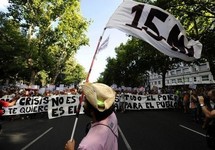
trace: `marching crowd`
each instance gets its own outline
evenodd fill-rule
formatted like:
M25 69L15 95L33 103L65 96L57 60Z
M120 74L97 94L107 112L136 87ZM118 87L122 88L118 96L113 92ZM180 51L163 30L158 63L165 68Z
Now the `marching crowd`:
M214 109L214 102L212 101L210 101L210 96L209 98L208 92L214 88L207 86L209 87L201 87L194 89L188 89L190 88L184 89L177 89L173 91L171 91L177 95L178 95L178 109L180 109L186 114L190 114L193 121L199 124L201 124L203 129L207 128L207 126L210 120L202 111L201 100L200 100L202 96L204 99L204 105L210 110Z
M152 90L141 92L143 91L138 91L135 87L135 89L128 90L124 90L116 91L120 94L121 93L128 93L144 95L149 94L173 94L177 95L178 99L177 100L177 104L178 104L176 109L182 110L181 111L185 114L190 114L192 120L197 123L200 124L202 124L202 128L205 129L206 129L208 124L210 121L210 119L206 117L202 111L202 109L199 101L199 97L202 96L204 97L204 103L207 107L210 110L215 109L215 104L212 100L211 102L210 99L208 95L208 92L214 87L208 86L201 87L194 89L192 89L188 87L184 86L185 87L176 87L161 89L157 88L156 90ZM122 112L124 112L125 107L124 109L122 106Z
M154 94L173 94L177 95L177 109L182 110L186 114L191 114L193 120L197 123L202 123L202 128L207 129L210 121L215 117L215 111L211 111L214 109L215 91L212 87L204 87L193 89L183 87L181 88L155 89L157 90L146 91L141 88L140 89L136 88L128 88L114 89L105 85L101 84L93 83L95 84L84 85L82 90L89 102L87 108L85 105L85 114L92 117L91 110L93 113L94 121L99 122L99 125L103 125L103 121L106 117L110 117L112 122L113 120L116 124L116 118L113 114L114 106L114 102L116 94L120 94L122 95L126 93L137 94L141 95ZM9 87L0 89L0 98L1 96L0 105L0 115L2 116L4 113L2 107L10 107L16 104L16 99L17 101L20 97L33 96L49 96L54 95L79 94L82 92L78 89L74 88L65 88L65 90L45 90L42 94L39 90L31 89L21 89L17 87ZM70 150L70 148L74 149L74 140L69 140L65 146L65 150L66 149ZM110 136L113 133L113 140L119 135L116 131L116 125L114 131L109 132ZM88 140L82 142L82 145L78 145L84 147L91 143L87 142L90 138L90 135ZM122 113L126 110L122 104ZM92 99L97 99L97 103L94 104L95 101ZM105 103L103 102L111 100L111 102ZM91 136L96 136L93 132ZM118 145L115 143L115 148ZM106 96L110 94L111 97ZM93 125L97 126L97 123ZM1 129L1 123L0 125L0 131ZM111 104L107 106L106 104ZM123 96L120 97L123 99Z
M187 87L173 88L160 89L152 90L145 90L142 88L132 88L130 87L114 88L117 94L128 93L141 95L154 94L174 94L178 96L178 101L177 99L178 106L177 110L178 109L182 110L185 114L191 114L192 118L196 123L200 123L202 124L202 128L206 128L209 121L209 120L202 112L202 111L198 98L198 96L204 96L205 100L205 105L211 110L213 109L214 105L210 100L207 95L208 91L212 88L208 86L209 87L203 87L195 89L191 89ZM66 88L63 90L46 90L42 93L40 93L38 89L32 89L28 88L24 89L20 89L19 87L14 86L12 87L5 87L0 90L0 98L4 100L4 101L8 101L14 98L15 97L19 97L24 96L22 97L31 96L48 96L57 95L80 94L80 92L78 88ZM125 111L125 107L121 107L123 112Z

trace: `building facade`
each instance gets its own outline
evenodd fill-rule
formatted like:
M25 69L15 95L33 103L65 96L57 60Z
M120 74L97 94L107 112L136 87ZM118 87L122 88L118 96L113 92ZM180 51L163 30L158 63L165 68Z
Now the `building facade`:
M165 85L168 86L187 85L191 86L192 85L199 85L214 84L215 82L211 73L210 70L209 64L206 62L207 63L202 63L202 64L198 66L197 65L187 66L189 65L180 64L180 67L176 69L173 69L167 72L165 80ZM149 78L149 83L151 88L154 87L162 88L162 76L155 73L150 73Z

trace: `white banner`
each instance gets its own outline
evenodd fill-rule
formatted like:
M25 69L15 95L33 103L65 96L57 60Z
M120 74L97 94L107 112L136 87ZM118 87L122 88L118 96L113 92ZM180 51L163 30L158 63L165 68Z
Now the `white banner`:
M17 101L15 106L11 107L2 107L5 111L4 116L12 115L29 114L35 113L48 112L48 115L49 119L57 118L58 117L71 115L75 115L79 103L79 99L80 95L56 95L58 96L43 97L39 96L29 97L22 97L18 100ZM115 100L115 105L116 109L120 109L122 101L125 105L125 109L130 110L152 109L159 109L176 108L177 106L177 96L175 95L169 94L147 95L124 94L122 99L118 94ZM83 114L83 107L81 107L80 114Z
M51 119L63 116L74 115L76 114L76 112L79 102L79 96L81 95L61 95L59 96L51 96L48 105L48 115L49 119ZM84 113L83 112L83 107L81 107L80 114Z
M48 111L48 107L49 97L35 96L33 97L21 97L21 98L17 100L16 105L15 105L11 107L3 107L4 111L5 109L4 116L9 115L15 115L26 114L37 113L46 112Z
M197 59L201 57L202 45L199 41L189 40L187 39L186 34L184 29L178 20L174 16L158 7L151 5L146 4L132 1L128 0L124 0L122 3L113 14L110 18L105 28L116 28L124 32L141 39L144 40L153 46L158 50L163 53L171 57L176 57L186 61L191 61Z
M126 110L134 110L151 109L161 109L176 108L178 103L177 102L177 95L171 94L167 94L149 95L137 95L126 93L128 94L124 94L123 96L123 100L120 96L122 96L123 95L117 95L115 102L116 102L115 105L116 109L121 109L121 108L123 104L123 108L124 106Z

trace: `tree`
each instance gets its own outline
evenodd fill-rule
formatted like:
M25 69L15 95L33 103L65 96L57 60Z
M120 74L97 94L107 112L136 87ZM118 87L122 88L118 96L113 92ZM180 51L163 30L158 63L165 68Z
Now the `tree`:
M16 80L18 76L22 76L22 78L25 71L25 65L24 60L22 56L24 55L27 48L26 40L23 34L20 32L18 24L12 20L8 19L4 13L0 13L0 46L0 65L1 77L4 81L9 80Z
M176 0L171 1L165 0L159 0L155 1L151 1L150 3L159 7L160 7L174 15L181 23L184 27L187 33L188 38L190 38L195 40L199 40L203 43L202 59L197 60L192 62L185 62L181 60L175 59L171 59L167 56L164 55L160 53L154 53L153 51L149 51L147 52L152 53L148 55L148 59L152 66L151 70L159 74L161 73L162 74L163 88L165 85L165 75L168 70L174 68L178 66L177 64L181 62L189 64L195 63L199 63L203 61L208 61L210 65L212 74L215 75L215 63L214 59L215 57L215 53L211 50L213 50L215 46L213 41L215 36L214 31L215 31L214 26L215 28L214 22L215 24L215 11L214 13L215 4L213 1L209 0L202 1L196 0L184 0L180 1ZM154 63L153 64L153 59L155 62L159 62L158 64ZM154 57L150 57L151 54ZM147 1L143 1L141 2L145 2Z
M115 49L116 53L116 59L114 58L109 58L107 59L108 63L107 63L105 71L102 74L102 78L99 79L110 85L113 84L128 86L139 86L144 84L145 80L145 75L148 65L142 65L141 54L140 46L138 42L138 39L133 38L133 39L128 41L126 44L122 44L118 47Z
M101 73L99 78L98 81L98 82L102 82L107 84L108 85L112 85L114 83L118 85L122 84L121 83L121 80L119 70L120 67L118 67L117 62L118 61L114 58L109 58L111 57L107 58L107 64L105 69L104 72Z
M107 83L110 85L114 83L118 85L131 86L133 87L138 86L148 85L148 75L149 77L148 71L149 71L162 75L162 86L165 87L165 78L167 71L177 67L180 60L176 58L170 58L157 50L149 44L142 40L133 37L129 40L128 40L126 44L122 44L118 47L115 49L116 53L116 59L112 58L114 59L109 58L106 67L105 71L102 73L102 77L99 79L102 80L103 78L103 82Z
M203 44L202 57L202 58L192 63L198 63L204 61L208 61L214 78L215 78L215 64L214 60L215 56L214 50L215 46L214 44L215 36L215 12L214 10L215 6L215 2L212 0L201 0L203 1L195 0L179 0L181 1L175 0L170 1L166 0L158 0L153 3L157 6L160 7L174 15L181 23L187 32L188 37L198 40Z
M39 0L29 1L9 0L11 4L8 9L9 11L8 16L9 16L20 25L22 33L26 35L28 46L29 47L28 52L24 55L28 68L31 73L30 83L34 84L36 75L40 70L44 70L49 73L49 77L53 80L50 82L54 83L61 70L64 66L66 61L81 47L79 46L86 45L88 42L85 33L89 23L81 16L80 11L80 2L77 0Z
M72 57L70 57L70 59L66 61L65 67L63 68L62 73L65 77L63 83L68 84L69 84L73 83L77 85L79 83L85 79L86 79L87 74L84 70L84 69L81 65L77 64L75 59Z
M214 52L215 46L215 29L210 29L209 31L208 29L202 37L201 40L204 44L205 42L203 49L203 53L202 55L204 59L205 57L206 61L208 61L210 66L210 70L214 78L215 78L215 56Z
M133 38L129 40L128 40L126 44L122 44L117 48L115 49L116 53L117 60L118 66L118 74L121 75L122 80L121 85L128 86L141 86L146 83L144 83L145 79L143 78L147 72L148 66L146 61L142 56L145 54L141 52L147 49L146 48L146 47L142 45L141 44L137 38Z

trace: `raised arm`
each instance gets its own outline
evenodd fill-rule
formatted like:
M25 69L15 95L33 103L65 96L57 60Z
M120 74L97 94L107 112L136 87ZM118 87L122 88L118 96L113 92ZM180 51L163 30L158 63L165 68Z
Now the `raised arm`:
M11 102L9 102L7 107L11 107L15 105L17 100L20 98L20 95L16 95L16 96L12 98Z

